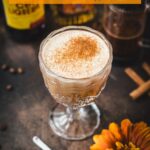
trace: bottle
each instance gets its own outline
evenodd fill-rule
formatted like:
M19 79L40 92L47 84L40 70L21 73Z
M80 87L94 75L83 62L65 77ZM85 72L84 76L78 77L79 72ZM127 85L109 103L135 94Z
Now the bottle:
M114 61L120 64L125 64L137 62L139 60L141 51L140 42L143 34L145 23L145 5L107 5L109 6L105 6L104 12L103 25L105 32L106 36L111 43L113 48Z
M0 17L4 16L3 15L3 12L2 1L0 1Z
M4 11L5 13L6 27L14 40L21 42L31 41L36 39L41 36L45 28L45 12L44 5L38 4L10 4L9 5L8 0L3 0Z
M3 33L2 35L3 29L2 25L3 23L3 12L2 1L0 1L0 43L3 43Z
M51 10L52 14L52 17L56 26L60 27L68 25L87 25L91 23L94 19L96 15L96 9L94 5L90 5L86 4L87 5L77 4L69 4L65 5L50 5Z

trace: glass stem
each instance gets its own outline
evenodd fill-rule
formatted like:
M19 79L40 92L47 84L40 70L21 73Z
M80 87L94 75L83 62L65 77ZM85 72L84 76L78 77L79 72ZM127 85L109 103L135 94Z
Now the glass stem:
M70 107L67 107L66 110L68 117L69 121L72 122L73 122L73 120L77 119L77 116L79 109L74 109Z

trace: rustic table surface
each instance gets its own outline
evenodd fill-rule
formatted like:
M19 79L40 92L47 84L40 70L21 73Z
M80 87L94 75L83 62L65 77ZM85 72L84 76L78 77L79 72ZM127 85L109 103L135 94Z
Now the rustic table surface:
M41 73L39 69L38 58L38 54L40 41L33 43L23 44L19 44L11 40L3 27L0 27L0 65L6 63L13 67L22 67L25 69L25 73L21 75L13 75L5 71L0 70L0 124L5 124L9 127L4 131L0 131L0 149L5 150L39 150L32 142L32 136L37 135L50 146L54 150L88 150L90 145L92 144L92 138L89 138L86 140L76 142L68 141L60 138L54 134L48 124L48 116L49 110L53 108L57 104L50 95L44 84ZM109 80L105 89L100 96L96 101L102 113L101 122L98 132L103 128L106 128L111 121L119 122L125 118L129 118L133 121L139 121L143 120L150 124L150 98L146 95L141 97L138 101L134 101L128 96L129 92L136 88L137 86L124 72L124 67L121 67L113 65L112 71ZM143 71L141 67L141 62L139 64L132 66L146 81L148 79L148 75ZM13 91L7 92L4 87L8 84L12 84L14 88ZM147 59L150 58L146 53Z

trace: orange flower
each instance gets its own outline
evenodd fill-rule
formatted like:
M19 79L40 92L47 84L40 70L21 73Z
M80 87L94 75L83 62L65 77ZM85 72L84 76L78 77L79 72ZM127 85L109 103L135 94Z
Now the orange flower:
M93 136L93 140L95 143L90 148L90 150L150 150L150 129L145 122L133 123L128 119L123 119L120 126L114 122L110 124L108 129L103 129L101 133L101 134Z

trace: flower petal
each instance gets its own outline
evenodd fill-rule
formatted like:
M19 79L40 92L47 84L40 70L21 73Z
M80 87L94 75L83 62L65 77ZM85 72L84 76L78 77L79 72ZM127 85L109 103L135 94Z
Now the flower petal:
M128 129L130 125L131 127L132 123L129 119L124 119L121 123L121 128L122 132L125 137L126 139L127 137L128 133Z
M150 127L147 127L145 128L139 132L136 143L136 145L141 146L139 145L143 145L142 144L145 140L148 134L149 136L150 134Z
M149 144L150 144L150 134L148 134L143 140L143 141L140 147L143 148Z
M150 141L149 143L145 145L142 149L143 150L150 150Z
M95 143L90 148L90 150L150 150L150 125L149 128L145 122L141 122L133 124L129 119L123 119L121 123L121 127L117 124L113 122L114 123L110 123L109 128L110 129L106 129L102 130L101 134L93 136L93 139Z
M128 129L127 139L128 143L130 141L134 142L132 140L133 134L134 124L128 127Z
M112 122L109 126L109 130L115 137L118 141L121 141L122 140L122 136L121 131L118 125L117 124L113 122L113 124Z
M136 143L138 135L140 131L141 130L146 127L147 127L147 124L144 122L141 122L134 124L133 128L132 135L130 135L129 140L130 140L134 143Z
M98 146L100 145L94 144L90 146L90 150L103 150Z
M104 136L102 135L95 135L93 138L94 142L100 147L100 149L104 150L108 148L112 148L112 144L108 142Z
M94 135L93 137L93 141L96 143L98 143L99 139L99 135Z
M115 143L117 140L115 137L109 130L105 129L103 130L102 131L102 135L107 138L107 139L111 144L115 144Z

